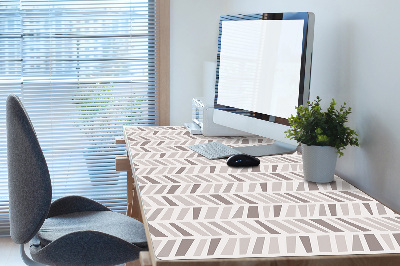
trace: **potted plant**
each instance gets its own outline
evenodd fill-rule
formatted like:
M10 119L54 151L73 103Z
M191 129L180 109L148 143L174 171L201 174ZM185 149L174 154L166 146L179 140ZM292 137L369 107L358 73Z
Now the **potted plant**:
M348 116L351 112L351 107L346 108L346 102L341 106L339 110L335 110L336 103L333 98L327 111L323 112L320 105L321 100L319 97L313 102L308 101L308 106L303 105L296 108L297 112L296 116L292 115L289 119L290 129L285 132L287 137L295 140L301 143L302 147L303 167L305 180L320 183L325 183L333 181L337 158L343 155L343 151L348 145L359 146L357 135L355 131L345 125L348 120Z

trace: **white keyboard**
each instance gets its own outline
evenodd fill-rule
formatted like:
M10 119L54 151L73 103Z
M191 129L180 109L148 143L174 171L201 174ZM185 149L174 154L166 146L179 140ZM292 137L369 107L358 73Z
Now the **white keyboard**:
M236 150L221 143L217 142L209 142L209 143L194 145L189 146L189 148L198 153L204 156L209 159L217 159L229 157L229 156L237 154L242 154L242 152Z

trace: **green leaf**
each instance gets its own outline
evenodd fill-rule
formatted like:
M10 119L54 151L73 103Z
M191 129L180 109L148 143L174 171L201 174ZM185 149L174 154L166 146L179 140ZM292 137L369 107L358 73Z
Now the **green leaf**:
M290 129L285 131L286 137L308 145L323 146L331 146L336 148L339 156L343 156L343 151L347 145L359 146L357 133L353 130L346 126L348 120L348 116L351 112L351 108L347 107L346 103L340 106L339 110L336 109L336 102L333 98L326 112L322 111L320 104L321 100L318 95L316 99L312 102L308 101L308 105L296 107L297 114L292 116L288 119L290 124Z

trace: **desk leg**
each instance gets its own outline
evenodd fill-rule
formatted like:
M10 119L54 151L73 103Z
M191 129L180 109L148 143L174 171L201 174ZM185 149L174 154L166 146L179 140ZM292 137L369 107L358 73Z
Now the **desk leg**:
M126 215L135 219L143 223L138 199L138 197L134 183L134 179L133 177L132 170L128 170L127 173L127 200L128 204L127 211ZM138 260L128 262L123 266L152 266L151 261L148 252L140 252ZM147 254L142 254L142 253L146 253Z
M132 169L129 160L127 156L117 156L115 159L115 167L117 171L126 171L127 173L127 210L126 215L130 217L134 218L142 222L142 218L138 199L138 195L136 192L135 184L132 172Z
M134 192L133 187L132 172L133 171L129 170L127 172L127 209L126 215L130 217L132 217L133 208L132 203L133 205L133 194Z
M125 266L152 266L152 261L149 252L145 251L143 251L139 253L139 259L137 260L126 263Z
M152 262L149 252L145 251L143 251L139 253L139 256L140 266L152 266Z
M141 214L139 202L138 198L138 194L135 187L134 183L134 179L131 170L128 170L127 173L127 202L128 200L127 216L131 217L141 222L143 222L142 216Z

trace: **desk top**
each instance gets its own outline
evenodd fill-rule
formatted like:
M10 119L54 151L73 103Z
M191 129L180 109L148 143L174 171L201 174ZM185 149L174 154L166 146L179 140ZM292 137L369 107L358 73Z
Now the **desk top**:
M318 184L304 181L301 155L297 154L265 157L260 158L260 166L248 168L234 168L226 166L225 159L209 160L189 149L189 145L218 141L231 146L253 145L273 142L268 139L257 137L215 137L193 136L183 127L125 127L124 133L130 159L134 172L151 238L154 254L159 260L229 258L244 258L265 257L363 254L400 253L400 216L363 192L336 176L334 182L326 184Z

